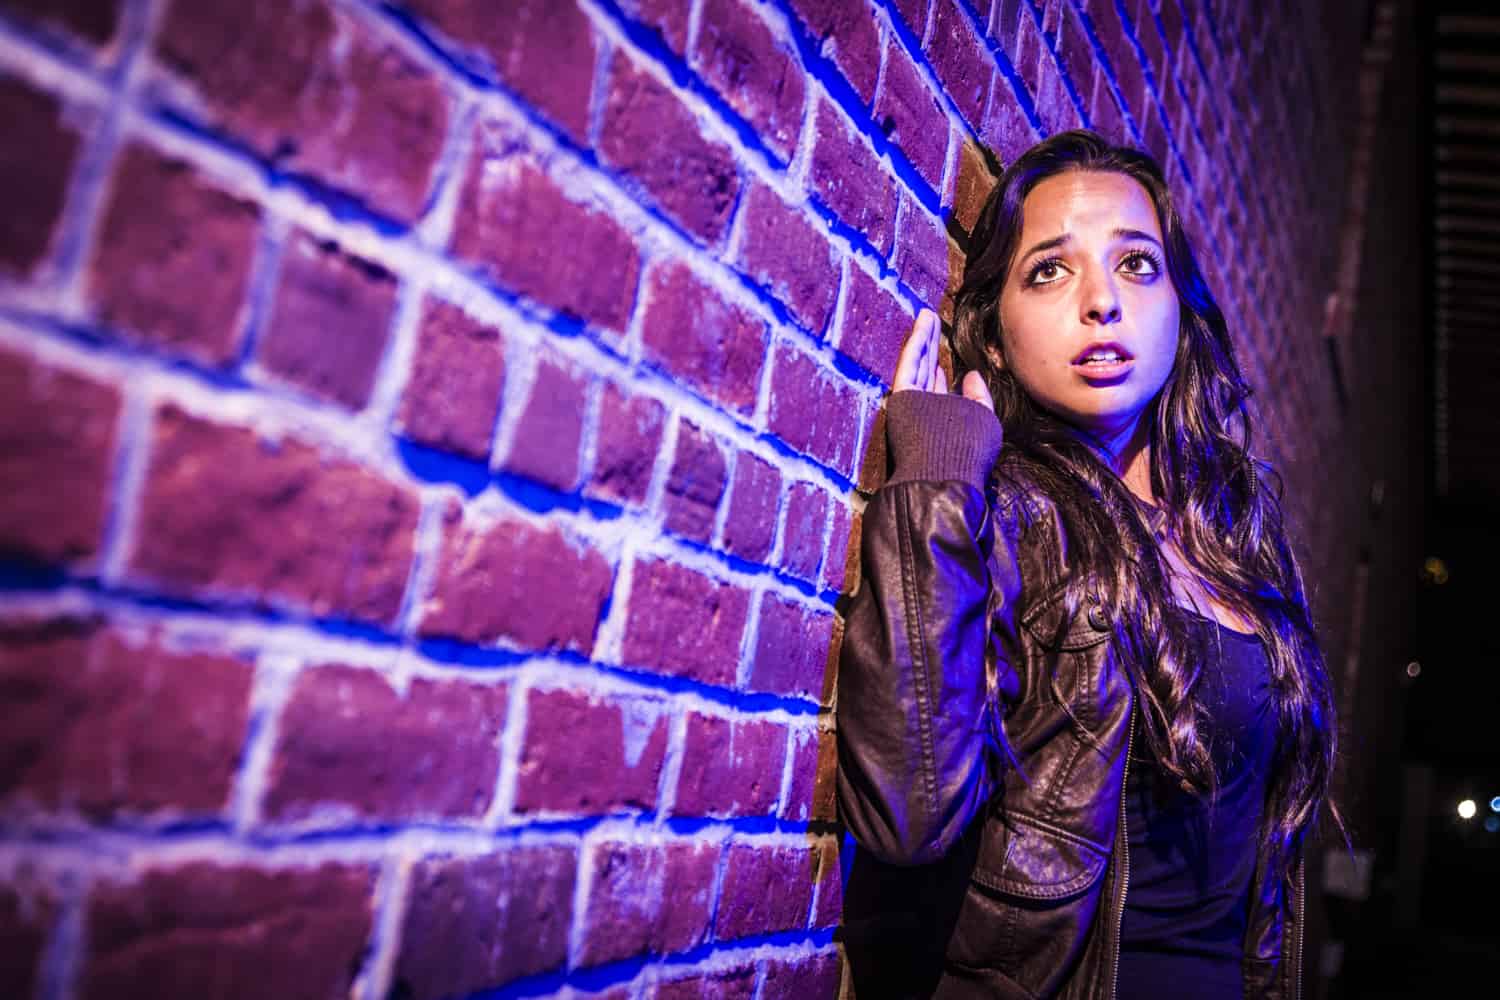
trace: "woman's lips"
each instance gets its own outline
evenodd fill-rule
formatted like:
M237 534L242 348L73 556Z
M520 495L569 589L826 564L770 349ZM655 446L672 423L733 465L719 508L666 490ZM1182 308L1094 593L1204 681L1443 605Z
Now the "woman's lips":
M1083 377L1092 381L1115 379L1129 372L1134 364L1134 359L1128 358L1123 358L1119 360L1108 361L1074 362L1071 367Z

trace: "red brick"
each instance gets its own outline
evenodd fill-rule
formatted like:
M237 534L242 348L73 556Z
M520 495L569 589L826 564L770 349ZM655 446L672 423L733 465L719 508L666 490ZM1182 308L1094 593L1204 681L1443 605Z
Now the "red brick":
M1130 142L1130 138L1119 106L1104 75L1101 71L1097 76L1090 107L1091 127L1111 142L1118 143Z
M1138 113L1146 93L1145 81L1138 55L1122 22L1114 0L1087 0L1086 13L1104 50L1117 85L1129 109Z
M783 818L794 821L833 822L837 819L836 807L837 745L833 731L819 728L794 731L792 739L793 748L792 771L787 799L782 812Z
M790 159L800 134L805 102L804 72L762 20L743 0L704 0L692 60L694 67L755 130L763 142L784 161Z
M993 88L985 119L979 130L982 141L997 154L1004 166L1012 163L1027 149L1037 141L1037 133L1023 112L1009 81L998 73L993 82Z
M903 194L898 245L894 260L894 265L903 282L929 307L938 304L949 282L948 265L949 241L945 227L940 220L930 215L911 196Z
M571 365L560 364L544 358L539 362L527 402L517 421L509 452L502 467L508 472L526 477L564 492L572 491L578 484L583 423L588 389L585 375Z
M29 997L34 995L42 975L42 965L49 935L57 916L57 903L47 890L39 886L25 885L0 885L0 992L11 997Z
M677 676L686 676L712 685L731 686L737 673L740 645L748 613L749 594L737 585L714 580L695 571L660 559L637 562L633 575L623 643L623 661L625 666L640 666ZM685 622L693 622L693 628L682 627Z
M851 593L858 578L857 565L858 554L857 537L851 538L851 510L844 502L835 502L832 506L833 523L829 540L829 546L822 573L822 587L844 593Z
M994 6L990 23L990 34L999 44L1007 59L1014 65L1016 61L1016 45L1019 35L1019 23L1022 18L1029 19L1031 15L1025 8L1027 0L1000 0Z
M801 579L816 580L824 549L824 539L828 518L828 497L824 490L809 482L798 482L793 484L788 498L781 564L787 572Z
M775 959L767 962L760 1000L834 1000L840 995L843 967L839 954L824 952L787 960Z
M966 136L962 136L958 152L957 168L951 181L946 202L951 209L953 219L965 233L972 232L980 212L998 181L976 143Z
M650 1000L750 1000L755 995L756 971L752 965L653 983Z
M723 452L710 436L685 419L679 426L676 449L663 500L667 530L706 544L712 535L719 504L727 484L727 471Z
M54 96L34 90L17 78L0 76L0 119L6 122L7 140L0 149L0 189L6 222L4 236L0 238L0 270L24 277L30 275L52 247L81 143L76 127L65 120L61 103Z
M495 74L499 81L560 127L576 144L588 144L589 103L594 84L597 44L587 16L570 0L512 0L498 5L484 0L413 0L408 6L459 45L478 52L484 60L476 67Z
M0 347L0 499L0 553L41 563L64 564L96 555L101 545L121 405L120 392L113 386L49 365L39 359Z
M1 628L0 687L5 693L7 722L0 743L0 798L8 812L47 811L77 812L97 818L154 813L218 817L227 809L248 726L251 665L226 655L172 652L156 645L128 643L93 620L59 620L11 622Z
M1058 56L1062 69L1076 92L1084 99L1088 98L1095 68L1095 54L1082 26L1079 14L1069 5L1062 7L1058 33Z
M830 103L820 100L817 111L815 140L810 163L809 188L825 206L851 227L863 233L880 255L888 255L892 245L896 204L896 184L888 170Z
M75 35L95 44L101 45L114 39L120 20L121 0L3 0L3 6L43 25L60 27ZM31 154L36 155L35 147L29 147Z
M947 117L941 102L922 77L902 46L889 39L886 48L885 74L873 110L875 120L881 130L902 152L932 188L941 189L949 128Z
M832 312L838 289L839 267L828 241L799 210L786 204L769 188L756 183L751 189L742 212L742 235L734 263L786 305L801 324L816 337L822 336Z
M888 462L886 432L886 411L882 404L866 408L862 416L868 425L863 438L865 444L858 476L857 487L861 492L872 493L884 483L888 473Z
M957 0L934 0L934 27L925 50L934 72L964 118L975 127L981 121L988 85L996 70L994 63L974 33L967 16L958 6Z
M507 702L507 686L414 678L404 696L374 670L333 664L306 669L298 677L279 722L277 742L262 811L265 818L282 823L318 817L321 811L381 821L480 817L491 803L499 765L498 736L503 726Z
M846 476L853 475L859 429L859 398L843 379L791 344L782 341L776 348L772 379L768 429L798 451L809 455Z
M645 502L664 432L666 409L658 400L639 394L630 394L612 382L605 385L601 403L596 442L594 468L584 490L589 496L617 501L637 506Z
M692 111L672 91L645 70L635 67L624 51L617 51L611 61L599 143L602 158L622 174L625 186L656 206L692 236L711 246L720 244L728 230L729 220L742 183L730 148L703 135Z
M893 0L894 6L915 37L920 41L926 33L930 0Z
M814 38L823 53L830 57L868 107L873 98L880 62L880 29L871 6L864 0L791 0L791 5Z
M641 325L645 359L715 400L746 416L753 412L765 358L767 325L748 311L723 299L719 293L694 275L685 264L673 261L654 267L649 278L649 302Z
M128 569L133 576L149 578L172 593L209 593L266 604L295 603L314 613L392 624L400 608L411 564L418 509L416 494L350 462L320 454L312 445L289 438L273 444L247 428L215 423L189 414L170 403L159 408L154 419L148 469Z
M843 902L842 893L843 887L839 851L839 841L833 838L825 838L818 843L815 855L815 877L816 891L811 922L813 928L835 928L840 922Z
M621 9L628 15L649 25L662 35L669 48L680 56L684 54L686 46L688 23L693 0L619 0Z
M613 586L613 570L608 560L587 542L566 537L554 525L507 518L491 525L469 524L456 505L447 511L443 546L431 595L423 605L419 633L425 637L445 636L471 643L491 643L503 638L529 650L574 649L591 656L597 626ZM568 585L537 588L538 580L566 580Z
M556 969L566 961L577 870L577 851L571 845L523 844L478 857L430 857L413 866L391 993L419 1000L471 993L497 987L515 979Z
M1037 114L1049 135L1080 127L1081 123L1077 110L1068 93L1059 69L1050 52L1045 50L1040 53L1037 66L1038 84L1035 101Z
M764 562L773 550L780 510L781 476L774 466L747 452L741 452L737 459L723 535L723 545L729 551L742 558L755 562Z
M1160 88L1166 63L1166 56L1161 37L1156 28L1150 0L1136 0L1132 8L1129 0L1125 0L1126 6L1131 8L1130 13L1137 39L1146 58L1146 67Z
M372 925L373 872L359 865L327 863L315 867L256 868L193 861L174 868L150 870L131 883L103 883L95 888L87 912L88 946L80 976L80 995L88 1000L138 996L211 997L235 1000L264 997L315 998L347 995L365 959Z
M450 247L456 257L476 265L500 284L562 313L612 331L623 332L634 307L641 265L639 252L631 235L607 214L571 201L501 127L482 123L467 169Z
M713 816L732 817L759 816L771 813L777 805L783 776L787 738L786 727L777 723L747 720L733 721L696 712L688 712L683 756L673 812L682 816Z
M193 86L199 98L184 109L223 127L258 154L286 170L302 174L349 193L396 220L409 224L422 213L435 164L446 139L449 116L447 91L430 70L335 5L279 0L224 6L176 0L165 14L157 41L157 61Z
M840 352L880 378L887 386L891 382L902 345L910 331L912 316L895 296L883 288L861 268L851 264L848 270L848 287L838 342Z
M458 307L430 296L424 298L410 375L404 389L396 421L396 430L408 439L427 446L483 461L488 457L500 403L500 394L505 372L505 358L499 330L468 315Z
M806 926L812 893L815 858L812 849L805 847L764 846L751 843L736 843L729 846L716 918L715 936L723 941L746 936L801 929Z
M267 370L317 396L358 411L367 403L388 341L397 290L395 277L382 267L344 252L336 244L299 232L290 242L282 258L279 281L265 331L257 345L257 359Z
M829 686L826 678L832 635L833 619L831 614L788 602L768 592L762 599L755 652L748 685L751 690L818 699Z
M184 162L166 158L136 143L120 152L89 269L87 294L104 324L151 345L219 368L234 362L244 337L248 312L247 289L260 219L260 209L209 184Z
M576 692L557 690L531 690L527 697L527 721L517 781L515 809L520 812L545 811L597 815L624 809L654 809L658 798L658 785L668 737L667 718L658 704L642 699L599 699Z
M696 947L706 939L711 918L718 849L708 844L685 842L646 844L606 841L591 845L587 857L593 873L582 920L582 945L576 962L581 966L590 966L648 953L666 955Z

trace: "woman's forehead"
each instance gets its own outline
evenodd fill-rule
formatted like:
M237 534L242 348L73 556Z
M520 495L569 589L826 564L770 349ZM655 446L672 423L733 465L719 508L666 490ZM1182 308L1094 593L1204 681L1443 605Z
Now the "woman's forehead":
M1023 248L1037 241L1067 235L1082 237L1100 235L1107 236L1117 229L1139 230L1161 239L1160 226L1155 207L1145 187L1135 179L1118 171L1067 170L1038 182L1023 201L1021 240Z

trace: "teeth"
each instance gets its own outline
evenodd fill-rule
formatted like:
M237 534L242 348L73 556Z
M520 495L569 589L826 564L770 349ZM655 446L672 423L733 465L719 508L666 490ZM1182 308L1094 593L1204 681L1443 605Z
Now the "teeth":
M1117 353L1112 351L1090 354L1084 359L1084 363L1110 363L1122 360L1121 356Z

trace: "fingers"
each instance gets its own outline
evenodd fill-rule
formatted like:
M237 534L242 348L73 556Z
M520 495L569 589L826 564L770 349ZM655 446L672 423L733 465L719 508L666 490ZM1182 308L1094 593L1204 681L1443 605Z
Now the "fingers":
M926 390L943 395L947 392L946 378L940 366L941 342L941 326L937 316L929 311L929 342L926 354L928 364L927 383Z
M985 381L978 371L970 371L965 375L961 386L963 395L967 398L984 406L992 411L994 407L993 400Z
M911 330L901 350L893 380L893 392L905 389L920 389L925 387L924 352L927 340L926 329L926 315L924 311L918 313Z

